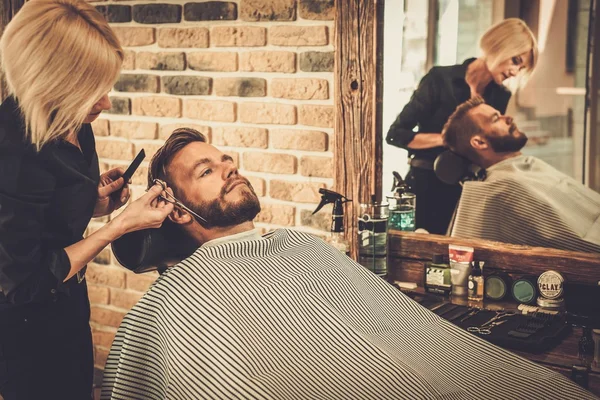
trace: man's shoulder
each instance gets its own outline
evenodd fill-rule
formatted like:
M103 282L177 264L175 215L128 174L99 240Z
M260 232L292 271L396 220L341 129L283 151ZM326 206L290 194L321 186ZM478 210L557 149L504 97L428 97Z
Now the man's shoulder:
M501 207L507 204L521 201L528 196L528 184L516 174L507 173L507 174L498 175L490 179L483 181L468 181L463 184L463 191L460 201L464 203L470 201L477 203L485 202L486 207Z

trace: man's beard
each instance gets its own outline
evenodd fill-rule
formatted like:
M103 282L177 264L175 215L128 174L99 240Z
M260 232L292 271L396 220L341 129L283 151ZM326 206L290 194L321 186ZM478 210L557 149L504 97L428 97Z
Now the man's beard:
M237 225L247 221L252 221L261 210L259 201L250 183L247 179L239 177L226 182L221 191L218 198L207 202L193 204L193 203L188 204L188 207L202 217L207 221L199 221L205 228L222 227L227 227ZM238 201L234 203L228 202L225 197L231 185L241 179L250 190L242 190L241 194L242 198Z
M497 153L515 152L520 150L524 147L528 140L527 136L523 133L519 131L517 136L513 135L513 134L516 129L516 125L512 124L509 130L510 135L504 136L496 136L486 135L489 142L493 150Z

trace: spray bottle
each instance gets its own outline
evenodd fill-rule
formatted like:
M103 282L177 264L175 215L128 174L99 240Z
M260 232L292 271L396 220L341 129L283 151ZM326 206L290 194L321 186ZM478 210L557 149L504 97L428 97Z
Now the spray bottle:
M389 228L404 231L415 231L415 218L416 198L415 194L411 193L407 184L398 173L399 172L393 171L394 181L391 194L387 196L389 207L390 216L389 219Z
M320 203L312 214L317 213L325 204L334 203L332 214L331 232L328 241L331 245L343 253L349 256L350 248L349 244L344 235L344 223L343 204L351 200L340 194L327 189L322 188L318 190L321 195L321 201Z

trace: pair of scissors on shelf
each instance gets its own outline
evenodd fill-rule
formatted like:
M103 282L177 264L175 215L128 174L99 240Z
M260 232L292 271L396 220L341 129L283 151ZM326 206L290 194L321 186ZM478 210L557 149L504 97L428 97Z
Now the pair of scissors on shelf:
M468 331L472 333L476 333L482 335L487 335L491 334L491 329L506 322L506 320L501 320L503 321L498 321L490 323L490 324L485 327L468 327L467 330Z
M516 311L497 311L495 316L494 316L489 320L479 326L472 326L467 328L467 331L474 333L477 333L483 335L489 335L492 328L506 322L506 320L499 321L506 317L516 315Z

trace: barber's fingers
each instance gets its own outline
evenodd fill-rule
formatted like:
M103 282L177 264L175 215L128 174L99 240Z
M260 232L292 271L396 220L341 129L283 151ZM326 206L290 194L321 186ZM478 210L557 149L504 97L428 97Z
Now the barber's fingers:
M155 184L148 189L146 194L140 198L147 204L151 204L155 203L155 202L163 192L163 189L161 185L157 184Z
M150 209L146 211L149 225L150 228L160 228L164 221L173 210L174 205L163 201L159 201L157 205L155 206L150 205Z
M128 183L123 186L123 189L120 195L119 204L120 205L116 208L120 207L126 203L130 196L130 191Z
M102 174L102 179L108 178L113 181L118 180L116 179L121 178L125 171L122 167L118 167L110 170Z
M170 203L163 201L158 205L157 209L164 213L165 217L169 215L174 209L174 205Z
M99 192L102 191L102 194L106 196L116 191L128 183L121 178L124 173L123 168L116 167L104 173L100 176L99 185Z
M111 194L119 190L123 187L124 183L124 181L122 177L114 181L108 183L104 185L99 186L98 190L98 194L100 198L108 197Z
M120 208L125 205L128 201L130 197L130 190L128 185L124 185L120 193L118 193L118 197L114 196L113 195L114 203L114 208L115 210Z

